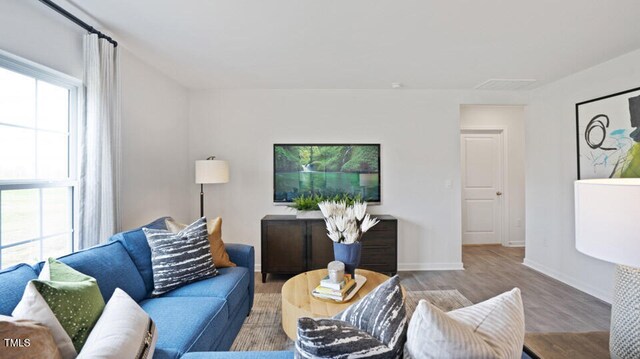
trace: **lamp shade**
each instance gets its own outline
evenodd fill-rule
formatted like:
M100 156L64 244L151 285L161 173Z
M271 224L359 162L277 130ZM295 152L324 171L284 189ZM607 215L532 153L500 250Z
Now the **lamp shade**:
M575 182L575 220L576 248L581 252L590 256L613 263L636 267L640 267L640 178L630 178L626 179L603 179L581 180Z
M195 164L195 182L198 184L203 184L226 183L229 181L229 167L227 161L219 160L197 160Z

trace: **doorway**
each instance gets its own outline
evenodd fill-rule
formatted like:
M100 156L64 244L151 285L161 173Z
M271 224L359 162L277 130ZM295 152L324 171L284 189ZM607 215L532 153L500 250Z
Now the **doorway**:
M525 246L524 160L524 106L502 105L462 105L461 110L460 151L461 157L461 219L462 245L499 245L513 247L521 247Z

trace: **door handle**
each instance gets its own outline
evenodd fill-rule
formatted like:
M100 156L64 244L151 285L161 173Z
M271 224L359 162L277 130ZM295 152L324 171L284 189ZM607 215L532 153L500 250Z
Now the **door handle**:
M503 193L499 191L497 192L496 193L497 196L501 196L502 194Z

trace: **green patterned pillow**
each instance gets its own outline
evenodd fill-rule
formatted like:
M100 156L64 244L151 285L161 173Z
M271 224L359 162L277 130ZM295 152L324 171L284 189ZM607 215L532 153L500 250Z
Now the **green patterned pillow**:
M49 258L46 262L38 279L32 281L38 291L47 303L65 331L70 337L77 352L81 350L90 332L98 320L105 306L104 301L96 281L94 278L79 272L59 261Z

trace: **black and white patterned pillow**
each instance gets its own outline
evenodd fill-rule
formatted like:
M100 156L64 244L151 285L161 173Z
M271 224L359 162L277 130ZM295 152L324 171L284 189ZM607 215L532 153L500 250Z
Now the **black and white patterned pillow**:
M217 270L213 264L208 237L206 218L202 217L176 234L166 230L143 228L145 234L151 250L154 285L152 295L156 296L170 291L188 283L217 275Z
M300 318L298 322L298 338L296 342L296 356L300 358L367 358L386 359L401 358L407 330L406 312L399 277L396 275L382 284L359 301L337 315L332 319L324 319L316 320L309 318Z

